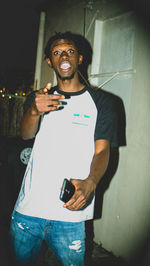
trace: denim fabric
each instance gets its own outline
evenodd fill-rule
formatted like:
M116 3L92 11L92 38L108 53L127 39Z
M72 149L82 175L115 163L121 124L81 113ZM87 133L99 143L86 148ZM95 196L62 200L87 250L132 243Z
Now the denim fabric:
M42 241L45 240L47 244L56 256L63 266L80 266L84 265L85 241L85 226L84 222L74 222L76 223L69 222L65 222L49 220L23 215L15 211L13 211L12 218L10 228L10 245L12 253L17 265L31 265L35 262L39 252L42 245Z

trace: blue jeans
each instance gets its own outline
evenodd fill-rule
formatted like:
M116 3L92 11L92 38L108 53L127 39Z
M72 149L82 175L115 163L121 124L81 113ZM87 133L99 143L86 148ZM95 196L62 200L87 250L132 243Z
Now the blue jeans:
M44 239L51 250L56 256L63 266L84 266L85 240L85 226L84 222L77 222L77 223L48 220L40 218L23 215L15 211L13 211L9 234L10 238L10 246L16 265L33 265L39 253L40 249L42 245L42 242Z

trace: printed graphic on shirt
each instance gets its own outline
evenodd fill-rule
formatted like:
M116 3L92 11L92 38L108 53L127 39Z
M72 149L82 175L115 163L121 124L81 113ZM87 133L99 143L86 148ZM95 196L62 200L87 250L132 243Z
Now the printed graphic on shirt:
M74 113L72 119L72 124L84 126L89 126L89 120L91 116L86 114L78 113Z
M31 154L32 148L28 147L28 148L23 149L20 154L20 159L23 164L27 165Z

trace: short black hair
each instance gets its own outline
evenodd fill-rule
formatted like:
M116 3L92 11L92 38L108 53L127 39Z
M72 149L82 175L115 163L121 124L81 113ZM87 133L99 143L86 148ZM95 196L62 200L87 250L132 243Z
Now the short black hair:
M50 55L51 47L53 43L54 42L59 39L66 39L71 40L74 44L79 54L83 55L84 51L83 47L84 45L83 40L83 36L79 35L80 34L75 34L68 31L63 33L60 32L56 32L55 35L51 36L47 43L47 44L44 51L45 55L45 59L48 58L50 58Z

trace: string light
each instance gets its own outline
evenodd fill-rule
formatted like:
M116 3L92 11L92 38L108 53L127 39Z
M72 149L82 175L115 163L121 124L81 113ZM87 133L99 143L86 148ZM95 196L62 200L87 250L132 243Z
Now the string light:
M15 94L9 93L10 92L6 90L8 89L2 88L0 90L0 97L4 98L8 97L8 99L17 98L23 98L25 97L33 91L33 88L23 88L15 89L16 92L13 93Z

